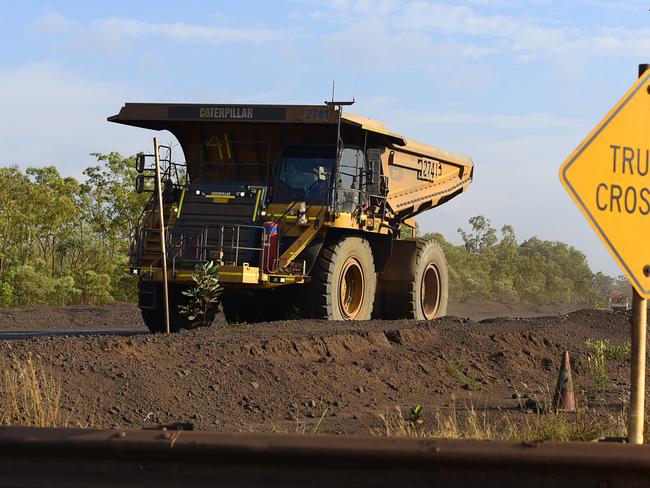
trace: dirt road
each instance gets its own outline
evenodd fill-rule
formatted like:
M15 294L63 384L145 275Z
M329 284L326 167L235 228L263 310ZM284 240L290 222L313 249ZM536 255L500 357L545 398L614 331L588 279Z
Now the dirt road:
M131 303L114 302L104 306L68 306L62 307L36 306L9 308L0 308L0 331L21 330L46 330L113 329L146 329L137 306ZM501 302L475 298L463 301L449 302L449 315L480 320L493 317L529 317L551 315L570 312L582 308L577 306L555 305L537 305L512 302ZM224 320L223 315L219 314L216 319L216 324L222 324Z

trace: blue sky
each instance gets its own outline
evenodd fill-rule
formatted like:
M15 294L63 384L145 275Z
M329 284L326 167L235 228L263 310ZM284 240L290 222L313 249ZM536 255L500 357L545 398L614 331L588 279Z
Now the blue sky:
M484 0L447 1L339 0L303 1L209 1L13 2L3 0L0 18L0 105L5 116L0 119L0 164L38 165L55 164L66 175L78 176L92 161L88 153L115 150L128 155L150 147L153 132L108 124L104 118L117 112L125 101L234 103L320 103L330 96L332 80L336 80L337 98L357 97L351 112L383 120L391 129L410 138L470 155L476 162L475 182L468 193L418 218L423 231L440 231L458 242L456 229L474 215L483 214L497 227L513 224L520 240L535 235L545 239L565 241L585 251L593 268L617 275L619 269L558 182L559 165L636 79L637 63L650 62L649 3L599 0L544 1ZM170 134L162 134L162 141L173 141Z

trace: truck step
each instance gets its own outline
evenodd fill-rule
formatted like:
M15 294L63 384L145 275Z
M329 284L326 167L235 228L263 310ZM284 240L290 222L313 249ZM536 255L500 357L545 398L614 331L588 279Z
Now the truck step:
M157 306L156 287L156 283L141 282L139 288L138 301L138 305L140 309L151 310L155 310Z

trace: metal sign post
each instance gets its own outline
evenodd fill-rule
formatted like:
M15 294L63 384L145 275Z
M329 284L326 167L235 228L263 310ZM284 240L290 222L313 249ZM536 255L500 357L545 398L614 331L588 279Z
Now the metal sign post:
M157 138L153 138L155 163L155 170L157 199L158 205L161 253L163 277L163 289L164 309L165 331L168 335L170 333L169 304L167 264L166 241L164 210L162 191L162 183L160 163L158 142Z
M631 347L632 348L630 406L628 425L629 442L633 444L643 443L646 355L647 301L650 296L650 218L650 192L648 188L648 177L650 170L650 78L649 64L639 65L639 76L636 82L563 164L560 171L560 178L567 191L590 223L632 284L634 289Z
M628 423L628 436L630 444L642 444L644 435L644 414L645 392L646 354L647 303L647 299L643 298L634 288L633 293L633 312L631 346L631 380L630 407Z

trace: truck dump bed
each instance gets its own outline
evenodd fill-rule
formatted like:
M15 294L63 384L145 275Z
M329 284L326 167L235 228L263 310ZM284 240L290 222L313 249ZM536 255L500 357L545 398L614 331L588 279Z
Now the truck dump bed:
M191 178L254 180L274 179L276 163L284 147L289 144L335 144L339 112L336 107L329 105L241 105L126 103L117 115L107 118L112 122L157 130L169 130L178 140L184 152ZM363 147L381 147L382 176L386 179L386 201L391 214L398 220L404 220L443 203L466 190L473 177L473 162L469 157L436 147L409 140L388 130L380 121L341 112L341 134L344 141Z

